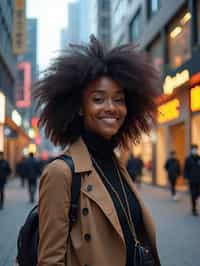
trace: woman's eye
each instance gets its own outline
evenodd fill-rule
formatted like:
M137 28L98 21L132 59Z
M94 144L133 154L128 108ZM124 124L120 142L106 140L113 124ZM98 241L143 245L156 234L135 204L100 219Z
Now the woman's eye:
M125 101L125 99L123 98L117 98L116 97L115 102L120 103L124 103Z
M98 103L103 102L104 99L101 97L95 97L94 96L93 101Z

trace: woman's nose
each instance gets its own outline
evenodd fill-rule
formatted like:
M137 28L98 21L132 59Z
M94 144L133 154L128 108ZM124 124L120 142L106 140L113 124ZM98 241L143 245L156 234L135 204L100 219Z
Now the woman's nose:
M115 104L113 100L107 100L106 103L106 109L110 111L116 110L116 108Z

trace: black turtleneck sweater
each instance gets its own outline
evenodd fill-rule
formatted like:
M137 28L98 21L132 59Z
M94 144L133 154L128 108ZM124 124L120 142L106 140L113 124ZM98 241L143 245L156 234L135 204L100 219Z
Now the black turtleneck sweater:
M109 141L98 135L88 131L85 131L82 136L92 157L93 157L100 167L104 174L118 193L125 208L127 209L124 196L118 175L116 170L116 166L113 160L114 155L113 150L115 148L115 144L111 141ZM134 240L128 226L127 221L117 198L108 184L105 180L101 175L95 165L94 166L101 177L103 182L111 197L117 212L118 217L120 222L124 237L125 238L127 258L126 262L126 266L134 266L133 262ZM125 180L123 178L123 183L125 188L129 203L132 218L138 238L140 238L141 233L143 229L143 223L142 219L141 210L137 200L134 194Z

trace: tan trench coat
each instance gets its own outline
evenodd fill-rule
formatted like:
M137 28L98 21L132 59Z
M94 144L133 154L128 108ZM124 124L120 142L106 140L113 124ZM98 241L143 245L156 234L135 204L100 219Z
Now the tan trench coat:
M42 175L40 183L39 202L39 222L40 238L39 247L38 266L125 266L126 262L126 253L125 242L119 220L117 214L110 196L93 166L86 146L81 138L78 141L71 145L66 153L73 158L75 168L75 172L83 174L80 197L80 208L77 223L74 225L68 239L69 222L68 215L70 206L71 172L67 165L62 160L56 160L47 166ZM145 225L155 256L158 258L155 235L155 229L150 215L140 198L126 170L122 168L123 173L132 190L136 195L140 204ZM160 265L159 258L156 266Z

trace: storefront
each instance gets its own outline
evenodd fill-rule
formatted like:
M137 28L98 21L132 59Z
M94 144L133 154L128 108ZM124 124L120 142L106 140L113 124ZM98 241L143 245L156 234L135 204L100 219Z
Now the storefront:
M6 98L4 94L0 91L0 108L1 106L0 111L0 151L4 151L4 128L5 118L6 102Z
M17 162L19 161L23 154L23 149L28 146L29 142L30 144L30 139L22 128L22 127L17 125L10 117L6 117L5 121L4 130L4 147L5 157L8 159L11 166L14 170Z
M199 153L200 151L200 85L195 85L190 91L190 97L191 113L192 111L191 118L191 139L192 143L197 144L199 148ZM200 77L200 74L199 75Z
M199 73L200 67L195 64L194 60L190 60L187 64L188 66L179 70L171 75L166 76L163 84L164 94L158 98L158 112L156 134L156 151L155 162L156 170L155 172L156 184L162 186L166 186L168 182L166 172L164 168L165 162L171 150L175 150L181 165L182 173L183 173L184 162L186 157L189 153L191 143L198 144L200 149L200 71ZM184 177L180 176L177 183L178 187L184 187L186 183Z

